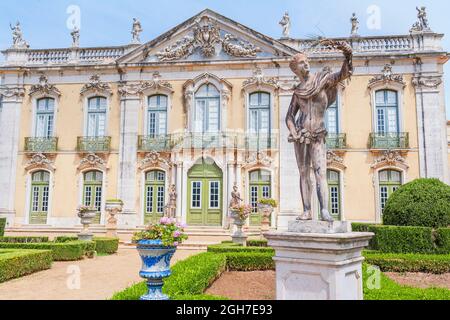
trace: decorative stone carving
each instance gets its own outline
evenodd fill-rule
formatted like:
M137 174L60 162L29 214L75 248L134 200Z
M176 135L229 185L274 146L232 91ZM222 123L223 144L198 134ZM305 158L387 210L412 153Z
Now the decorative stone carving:
M124 97L128 96L132 96L141 95L144 90L151 87L150 83L146 82L141 82L137 83L130 83L132 84L126 83L120 83L119 86L118 91L120 95Z
M217 51L221 46L223 51L229 55L235 57L256 57L257 53L262 51L261 49L248 42L240 41L237 44L238 38L230 34L226 34L222 40L221 35L221 31L216 22L211 21L211 19L207 17L203 17L201 21L197 21L192 34L188 35L161 51L155 54L160 61L172 61L186 58L194 53L195 49L199 48L202 55L207 58L211 58L217 56Z
M112 90L109 84L100 82L100 77L97 73L96 75L91 76L90 81L89 83L85 84L81 90L81 94L83 95L90 91L96 93L106 93L110 95L112 94Z
M327 166L331 168L337 168L342 170L346 169L346 166L344 164L344 159L333 151L329 150L327 152Z
M80 162L79 167L78 165L78 170L81 171L88 168L96 168L102 170L100 171L105 171L108 169L107 166L106 161L97 155L93 153L91 153L84 157Z
M80 45L80 31L75 25L75 27L71 33L72 41L72 47L74 48L78 48Z
M375 160L371 167L375 169L386 166L391 166L398 167L406 168L410 167L406 164L406 161L399 151L390 150L382 152L382 155L375 159Z
M153 80L150 84L150 87L153 88L158 91L159 90L167 90L171 92L173 92L173 88L171 84L169 82L161 80L162 77L158 71L157 71L153 73Z
M0 86L0 96L2 96L4 98L9 98L7 99L14 98L23 98L25 95L25 89L22 87L14 87L4 86Z
M422 88L437 89L442 82L442 77L440 76L434 76L430 77L417 77L412 80L412 82L415 87Z
M162 157L160 153L156 152L151 152L146 154L144 158L141 162L139 168L142 170L153 167L162 167L166 169L168 169L172 168L173 164L170 159L166 159L165 157Z
M406 84L403 79L403 75L399 75L393 74L392 70L392 66L390 64L386 64L383 69L381 75L376 76L373 78L369 80L369 88L381 83L384 84L391 82L395 82L402 85L402 86L406 86Z
M410 30L411 33L420 32L431 32L431 29L429 25L426 9L427 8L423 6L421 7L416 7L416 9L418 13L417 18L418 16L418 21L414 24Z
M351 22L352 27L351 32L351 36L353 37L358 36L359 25L359 21L355 13L354 12L350 20Z
M286 11L282 19L279 23L282 27L283 30L282 31L283 38L288 38L290 37L291 21L288 11L287 13Z
M263 73L261 68L257 67L254 71L252 77L248 79L243 82L243 88L245 91L245 88L251 86L255 86L259 89L263 86L269 86L275 89L276 90L280 89L279 88L278 80L275 78L268 78L264 77Z
M10 27L12 32L13 42L12 49L28 49L29 47L28 43L23 39L23 33L21 29L21 26L19 21L17 21L16 25L13 27L11 24Z
M31 87L29 95L31 96L38 93L41 94L46 95L53 94L51 95L61 96L61 93L55 86L48 83L48 77L43 74L42 74L39 79L39 84L35 85Z
M36 154L34 154L31 158L26 164L25 168L27 171L32 170L38 168L42 168L47 169L51 171L55 171L56 169L52 160L48 159L44 154L40 153Z
M140 37L140 33L143 32L143 29L140 22L137 18L133 18L133 23L132 30L131 35L132 33L132 44L140 44L141 42Z
M253 152L248 156L245 162L244 167L246 168L255 166L260 165L267 167L270 167L273 162L273 160L264 152Z

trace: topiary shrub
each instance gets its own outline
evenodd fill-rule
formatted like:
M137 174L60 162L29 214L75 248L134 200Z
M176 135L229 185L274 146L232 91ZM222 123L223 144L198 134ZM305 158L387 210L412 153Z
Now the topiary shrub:
M4 232L6 225L6 218L0 218L0 237L3 237L4 236Z
M383 214L383 224L387 225L406 226L418 226L436 228L450 226L450 186L437 179L417 179L401 187L391 195L386 204Z

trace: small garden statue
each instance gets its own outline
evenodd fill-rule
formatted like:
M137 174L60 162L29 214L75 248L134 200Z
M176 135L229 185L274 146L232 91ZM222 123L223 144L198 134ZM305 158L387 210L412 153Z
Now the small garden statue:
M276 200L272 199L261 199L258 203L258 208L261 214L261 231L269 231L270 229L270 219L272 214L274 210L277 206L277 204Z
M86 206L79 206L77 209L78 213L78 217L81 219L81 223L83 227L82 231L78 234L78 239L84 241L91 241L93 238L93 234L89 231L89 227L92 223L94 218L95 218L97 213L97 209L95 208L90 207Z
M142 300L169 300L169 297L162 292L162 288L164 283L163 279L171 276L170 263L171 259L175 253L178 245L179 245L188 238L184 230L186 226L175 221L177 220L166 217L162 217L159 224L150 225L146 230L134 234L133 241L137 246L138 251L142 261L142 268L139 275L147 281L148 292L139 299Z
M231 216L234 220L234 224L236 227L235 231L231 236L234 243L240 244L245 246L248 236L242 231L242 227L244 226L252 211L252 206L243 204L245 205L241 205L235 206L231 208Z
M170 218L175 218L176 216L177 199L177 195L176 186L173 184L172 184L169 191L169 202L166 206L166 216Z
M106 227L107 231L106 236L109 237L116 238L117 236L117 220L116 216L122 212L123 208L123 201L118 199L111 199L106 201L105 209L108 213L107 223Z
M233 190L231 194L230 208L236 207L240 206L242 199L238 190L238 187L236 183L235 183L233 187Z

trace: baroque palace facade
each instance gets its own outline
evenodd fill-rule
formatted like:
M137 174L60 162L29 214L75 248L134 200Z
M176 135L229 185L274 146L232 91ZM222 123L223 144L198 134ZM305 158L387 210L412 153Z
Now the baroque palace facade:
M273 39L209 10L205 10L152 41L140 44L139 29L135 29L132 44L116 47L80 48L75 33L73 47L64 49L30 49L21 36L20 26L15 28L14 45L3 52L5 59L0 68L1 83L0 140L0 216L7 217L9 230L58 230L73 231L81 225L75 211L80 204L98 208L97 227L100 231L105 223L104 203L108 199L122 199L125 210L119 218L119 228L123 231L138 228L163 216L172 186L176 192L176 216L191 227L226 229L228 225L228 206L233 185L237 185L245 202L254 205L263 197L275 198L279 204L272 218L272 227L282 229L301 209L298 175L293 146L289 144L285 118L297 80L289 68L289 60L299 51L307 52L314 72L324 68L339 69L343 60L342 53L313 45L315 41L288 38ZM388 196L402 184L420 177L435 177L449 183L443 76L443 66L450 56L441 47L442 34L437 34L419 21L408 34L396 36L363 37L356 34L340 39L348 41L354 49L354 73L350 82L342 83L336 103L327 112L328 177L330 192L330 210L335 218L353 221L381 222L382 210ZM255 212L249 222L250 228L259 226L259 218Z

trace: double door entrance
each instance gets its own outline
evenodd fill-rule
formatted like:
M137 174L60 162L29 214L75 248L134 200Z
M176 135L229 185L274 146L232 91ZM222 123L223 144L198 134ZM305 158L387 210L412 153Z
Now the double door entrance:
M187 183L188 187L187 200L187 206L188 210L187 217L187 223L191 226L222 226L223 208L223 175L221 170L212 160L202 159L188 172L188 179Z

